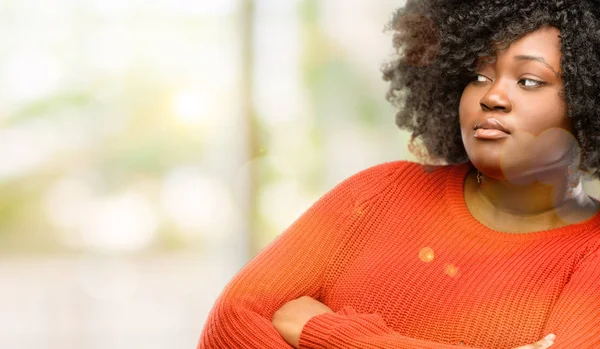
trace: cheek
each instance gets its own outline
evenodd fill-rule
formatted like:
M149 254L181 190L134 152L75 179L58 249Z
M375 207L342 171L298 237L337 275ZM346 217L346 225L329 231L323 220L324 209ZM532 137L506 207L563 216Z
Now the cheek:
M538 135L546 130L559 127L568 131L572 131L571 121L567 116L567 110L566 103L556 95L539 98L535 100L528 99L519 103L519 110L516 114L521 129L536 135Z
M476 96L476 94L468 85L462 93L461 98L459 104L459 119L462 130L470 123L469 115L473 115L474 112L477 112L477 108L479 108L479 103L480 97Z
M463 92L459 104L459 118L461 133L463 140L468 139L472 135L473 131L473 127L475 123L475 116L479 113L481 108L478 102L482 99L480 95L479 97L475 90L467 86Z

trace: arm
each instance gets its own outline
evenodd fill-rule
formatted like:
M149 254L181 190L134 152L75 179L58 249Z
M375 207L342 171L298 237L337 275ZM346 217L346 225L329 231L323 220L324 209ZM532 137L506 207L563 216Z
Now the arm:
M299 345L300 349L348 348L375 349L470 349L475 348L459 345L443 344L404 336L394 331L387 326L382 317L377 314L359 314L352 308L348 306L335 313L328 313L312 317L303 328L300 338Z
M464 349L475 348L462 345L443 344L424 340L420 340L404 336L388 328L383 319L379 315L371 314L358 314L353 308L346 306L337 313L328 313L324 312L311 318L302 329L302 336L299 342L299 348L346 348L385 349L389 348L400 349ZM533 343L521 346L513 349L546 349L553 345L555 337L553 333Z
M557 336L551 349L591 349L600 348L600 247L587 256L572 275L551 313L543 334L553 333ZM374 314L358 314L353 308L346 307L336 313L327 313L312 317L304 326L300 335L299 348L361 348L438 349L467 348L463 346L448 345L419 340L403 336L388 327L381 316ZM533 345L527 345L519 348L536 347Z
M339 249L346 230L353 221L359 217L355 208L354 191L369 179L366 170L344 181L318 201L283 233L240 271L226 287L217 300L209 315L197 348L291 348L270 323L275 311L288 301L306 295L315 298L319 298L321 287L324 283L326 269L332 256Z
M569 348L588 349L600 348L600 247L587 256L572 275L560 296L550 315L545 331L555 333L557 338L552 349L565 349Z
M273 323L277 330L287 342L295 348L299 348L299 339L302 331L309 320L316 316L333 312L329 307L307 296L304 296L287 303L274 314ZM429 348L433 347L438 348L455 347L455 346L417 340L410 338L402 344L395 345L392 347ZM513 349L546 349L552 345L555 339L555 335L551 334L534 343L525 345ZM368 343L353 343L353 347L384 348L390 347L389 339L384 339L385 341L379 346L375 339L369 339ZM345 307L339 311L339 315L358 315L351 307ZM318 344L319 338L316 342L307 343L306 339L302 344L302 347L317 348L322 346ZM386 328L384 323L383 326L384 331L389 332L393 332ZM382 321L376 315L375 321ZM332 343L327 343L328 347ZM466 348L461 344L461 348ZM406 338L400 339L404 341Z

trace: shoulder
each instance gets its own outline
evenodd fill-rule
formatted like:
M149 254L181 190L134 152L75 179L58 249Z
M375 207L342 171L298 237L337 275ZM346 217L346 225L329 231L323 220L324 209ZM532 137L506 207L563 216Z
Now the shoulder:
M396 176L401 176L409 172L425 172L425 166L419 163L403 160L398 161L386 162L369 167L353 175L348 179L355 180L362 180L377 179L379 180Z
M419 174L425 172L425 169L423 165L415 162L401 160L397 161L387 162L375 165L360 171L354 174L342 182L344 184L351 185L358 190L375 190L395 182L399 179L408 175L415 174Z
M589 243L585 245L582 261L592 260L596 263L600 265L600 228L596 229L593 235L594 237Z
M365 169L351 176L338 185L343 186L352 191L353 195L357 201L365 201L385 192L394 192L400 191L416 194L429 187L435 186L442 187L448 175L457 165L431 166L409 161L402 160L383 163Z

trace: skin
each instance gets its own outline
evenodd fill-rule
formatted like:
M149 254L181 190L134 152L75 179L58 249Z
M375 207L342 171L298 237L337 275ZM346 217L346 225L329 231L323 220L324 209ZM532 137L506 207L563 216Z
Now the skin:
M464 146L472 163L483 174L481 184L477 180L475 171L467 175L464 188L465 201L473 216L483 224L497 231L519 233L551 229L587 220L598 212L598 204L584 193L579 185L570 195L567 167L571 164L577 164L573 152L577 146L567 114L567 106L560 93L564 86L560 74L560 62L561 58L559 30L553 27L546 27L533 32L514 42L506 49L498 51L492 63L482 63L477 71L478 77L464 89L459 108L461 131ZM286 303L273 315L272 324L287 342L297 348L302 329L311 317L333 311L325 305L307 296ZM474 125L487 118L494 118L500 121L509 132L508 136L498 139L482 139L474 136ZM513 349L547 348L554 343L555 336L551 334L534 343L528 344Z
M324 304L308 296L304 296L288 302L282 306L279 310L275 312L272 319L272 323L276 329L286 341L289 344L295 348L299 348L299 341L300 335L305 324L314 316L334 312Z
M577 187L572 196L568 194L567 166L577 160L571 154L577 145L567 113L566 101L559 95L564 85L560 76L560 62L561 58L559 30L553 27L544 27L514 42L506 49L498 52L494 63L482 65L477 71L478 77L464 89L460 102L459 113L463 143L470 160L483 175L481 185L477 183L475 171L469 175L465 183L465 201L473 216L485 225L497 231L510 232L531 232L555 228L583 221L592 217L598 211L598 205ZM477 122L492 117L500 121L510 133L507 137L495 140L475 138L473 128ZM519 57L531 56L540 57L546 64L537 60L515 59Z

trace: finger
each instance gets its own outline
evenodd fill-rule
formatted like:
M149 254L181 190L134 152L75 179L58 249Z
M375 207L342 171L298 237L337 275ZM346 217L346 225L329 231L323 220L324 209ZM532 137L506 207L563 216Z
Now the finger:
M545 337L539 341L535 342L535 343L523 346L514 349L544 349L549 347L554 344L554 341L556 337L554 334L550 334Z
M540 343L537 345L541 348L547 348L554 344L554 341L556 337L554 334L549 334L537 343Z

